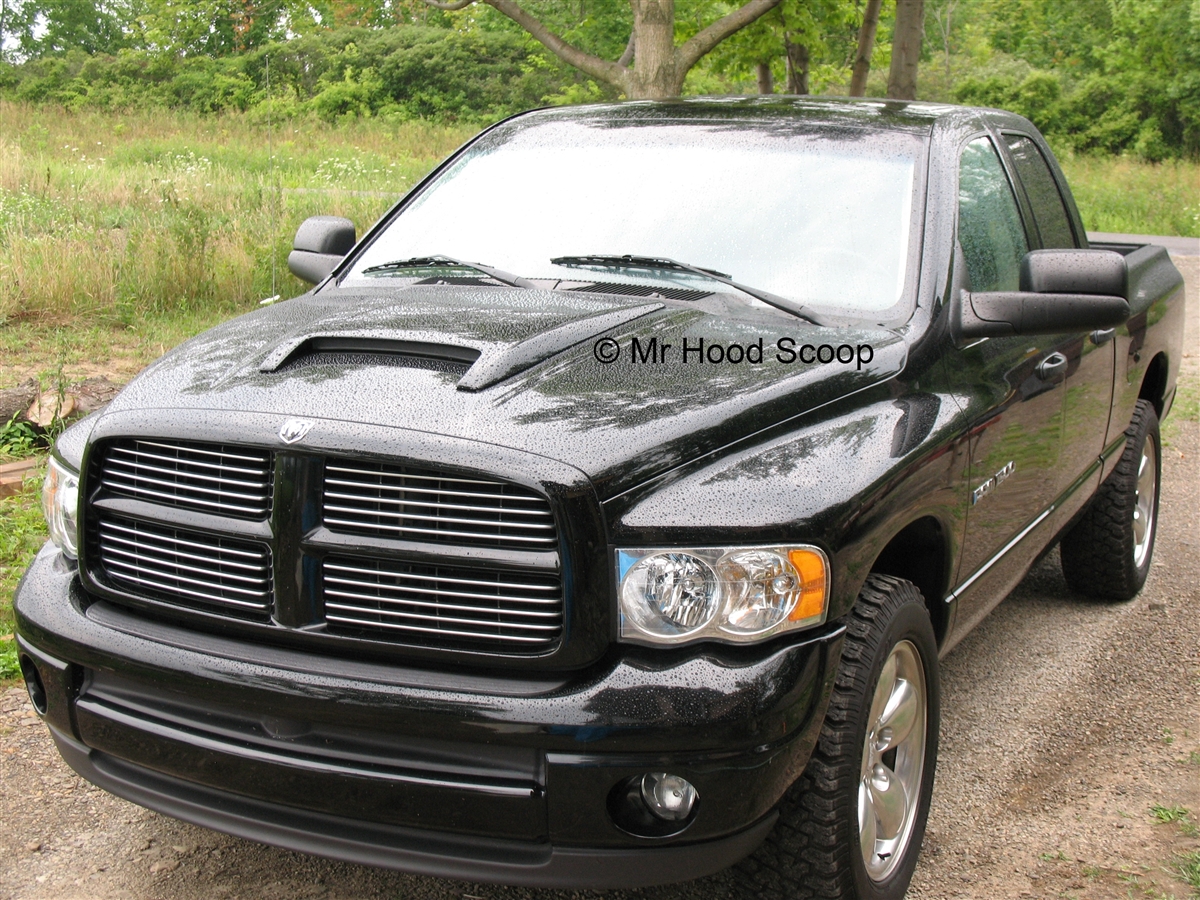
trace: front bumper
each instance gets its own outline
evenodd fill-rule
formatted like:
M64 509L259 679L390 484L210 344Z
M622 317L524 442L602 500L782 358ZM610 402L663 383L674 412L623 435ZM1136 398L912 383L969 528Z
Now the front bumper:
M438 876L546 887L632 887L690 879L720 870L753 851L771 829L779 799L804 768L820 729L841 650L842 632L835 626L800 643L731 650L628 651L582 673L558 677L450 673L307 654L199 633L147 619L88 596L55 549L47 544L18 588L15 605L22 662L35 667L45 691L44 716L65 760L84 777L113 793L169 815L243 837L343 860ZM640 837L617 826L610 811L622 785L648 771L670 771L692 781L701 796L692 819L682 831L669 837Z

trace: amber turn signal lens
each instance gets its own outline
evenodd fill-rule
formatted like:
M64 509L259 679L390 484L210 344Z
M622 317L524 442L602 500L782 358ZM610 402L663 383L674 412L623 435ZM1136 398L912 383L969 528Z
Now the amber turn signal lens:
M792 621L799 621L821 616L824 612L827 599L827 574L824 559L819 553L804 549L795 549L788 552L788 558L801 577L801 596L788 618Z

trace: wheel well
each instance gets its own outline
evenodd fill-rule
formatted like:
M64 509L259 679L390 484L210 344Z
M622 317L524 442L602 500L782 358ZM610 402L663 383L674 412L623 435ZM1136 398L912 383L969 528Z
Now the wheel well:
M875 560L871 571L903 578L915 584L922 593L930 613L932 625L939 644L944 638L947 624L946 605L943 600L948 583L947 570L948 555L944 531L937 519L927 516L911 523L894 536Z
M1158 353L1148 366L1139 391L1139 399L1148 400L1154 407L1158 416L1162 417L1167 386L1168 368L1166 354Z

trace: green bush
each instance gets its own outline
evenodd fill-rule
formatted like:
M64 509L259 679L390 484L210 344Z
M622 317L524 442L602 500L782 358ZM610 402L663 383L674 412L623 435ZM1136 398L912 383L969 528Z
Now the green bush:
M1072 83L1058 71L1038 70L1023 64L1004 66L1000 71L967 77L959 82L953 93L955 102L1006 109L1027 117L1058 144L1081 152L1128 153L1150 162L1179 157L1194 156L1200 153L1200 75L1183 85L1165 86L1148 77L1093 74Z
M266 45L240 55L224 57L174 57L143 50L125 50L115 55L87 55L78 50L0 67L0 96L27 102L59 104L70 109L93 108L118 110L151 107L179 108L199 112L246 111L265 104L269 60L272 110L290 115L312 113L327 121L382 113L404 119L426 118L441 122L483 122L546 103L546 98L575 91L582 77L545 54L538 45L521 36L502 32L465 33L439 28L406 26L387 29L345 28Z

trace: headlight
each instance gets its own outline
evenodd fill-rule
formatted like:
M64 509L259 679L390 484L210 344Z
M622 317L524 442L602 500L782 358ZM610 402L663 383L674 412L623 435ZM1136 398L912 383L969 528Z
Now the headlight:
M52 542L67 556L73 559L77 557L79 489L78 476L51 456L42 492L42 505Z
M706 639L739 642L758 641L789 630L811 627L825 622L829 583L829 567L824 552L812 546L649 549L624 549L617 552L621 639L632 642L670 644Z

